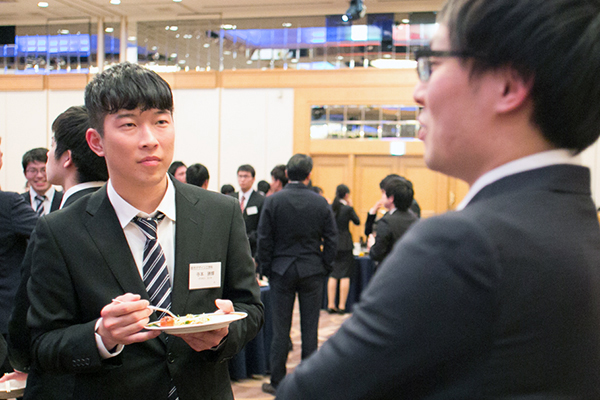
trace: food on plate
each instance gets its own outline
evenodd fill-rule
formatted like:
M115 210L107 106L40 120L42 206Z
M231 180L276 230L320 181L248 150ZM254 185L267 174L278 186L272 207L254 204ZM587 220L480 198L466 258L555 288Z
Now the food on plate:
M156 327L168 327L188 325L196 325L203 324L210 321L210 317L205 314L188 314L185 316L172 317L170 316L165 316L158 321L150 324L147 326Z

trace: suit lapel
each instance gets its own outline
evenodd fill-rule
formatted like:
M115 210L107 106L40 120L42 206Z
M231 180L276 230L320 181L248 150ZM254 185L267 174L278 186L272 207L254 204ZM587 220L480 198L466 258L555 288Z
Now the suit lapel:
M175 182L176 196L176 223L175 246L175 265L174 282L171 296L173 312L182 314L186 307L189 294L189 267L190 263L198 262L201 249L205 216L205 212L200 197L183 185Z
M95 243L99 251L102 255L108 267L119 283L124 293L130 292L135 294L139 294L143 299L149 299L146 290L118 219L106 193L106 185L91 196L86 210L91 217L85 224L90 236Z

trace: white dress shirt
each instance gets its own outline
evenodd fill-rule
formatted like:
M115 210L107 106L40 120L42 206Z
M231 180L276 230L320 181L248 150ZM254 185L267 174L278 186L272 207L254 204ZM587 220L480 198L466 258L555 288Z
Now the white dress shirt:
M253 191L253 189L251 188L246 192L241 192L240 190L239 200L240 204L243 196L244 199L243 208L242 212L246 207L249 199Z
M46 215L50 213L51 209L52 203L53 198L56 191L52 184L45 194L45 199L43 202L44 211L41 215ZM29 190L30 199L30 203L33 210L36 211L37 209L38 201L34 198L38 195L32 187Z
M59 208L62 209L67 199L72 195L80 191L85 189L99 187L103 186L107 182L99 181L94 181L90 182L86 182L78 184L70 188L64 192L62 200Z
M164 252L167 264L171 285L173 283L175 252L175 222L176 218L175 199L175 192L173 184L168 177L167 189L161 202L155 211L151 214L147 214L137 209L123 199L115 190L109 178L107 185L107 195L114 209L122 228L139 272L142 280L143 278L143 253L146 237L139 228L132 220L135 216L139 216L147 218L155 215L157 211L162 212L165 216L158 225L158 240ZM124 346L119 344L112 353L105 347L100 335L96 333L96 343L102 358L108 358L116 356L123 350ZM96 322L96 330L98 329L101 319Z
M579 156L573 156L568 150L562 149L538 153L512 161L485 173L473 184L465 197L457 207L456 211L464 209L469 202L474 198L476 194L486 186L505 177L519 173L552 165L564 164L581 165L581 160Z

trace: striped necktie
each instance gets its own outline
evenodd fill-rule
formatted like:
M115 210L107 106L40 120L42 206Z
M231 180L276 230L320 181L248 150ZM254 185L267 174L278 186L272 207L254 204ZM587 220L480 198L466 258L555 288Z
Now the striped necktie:
M164 218L164 214L158 212L154 218L144 218L136 216L133 220L136 224L146 236L146 240L143 253L143 280L152 305L170 310L171 304L171 299L170 295L171 289L169 276L165 256L162 247L158 241L157 236L158 222ZM160 313L159 318L163 317L165 313Z
M157 235L158 223L166 216L162 213L158 212L153 218L144 218L137 216L133 218L133 222L139 227L146 237L143 255L143 280L152 305L167 309L171 309L171 299L170 295L171 289L165 256L162 247L158 241ZM166 400L178 400L177 391L173 381L171 379L171 387ZM159 319L165 315L164 312L159 315Z
M46 198L46 196L35 195L35 199L37 202L36 209L36 213L39 215L37 216L42 216L44 213L44 208L43 204Z

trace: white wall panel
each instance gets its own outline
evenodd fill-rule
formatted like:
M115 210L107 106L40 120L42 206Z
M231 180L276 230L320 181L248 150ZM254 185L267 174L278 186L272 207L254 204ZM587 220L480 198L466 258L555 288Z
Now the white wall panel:
M3 190L20 192L24 190L25 178L23 174L21 162L22 156L26 151L36 147L45 147L49 145L47 134L47 97L45 91L33 92L1 92L0 111L0 134L2 138L3 164L0 184Z
M180 89L174 91L174 115L176 136L175 145L174 160L182 161L188 166L195 163L200 163L207 167L210 175L209 190L220 191L219 180L219 89Z
M51 127L54 119L68 108L72 106L80 106L84 104L84 90L70 91L60 91L48 91L48 137L51 138L52 134Z
M228 183L232 184L238 189L236 174L237 168L243 164L250 164L256 169L256 182L263 179L270 182L270 171L277 163L285 163L292 154L293 136L293 89L222 89L221 129L221 184Z

